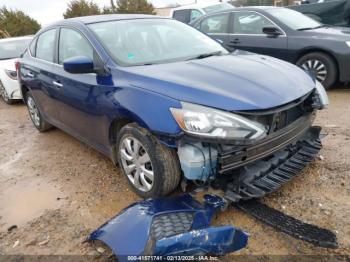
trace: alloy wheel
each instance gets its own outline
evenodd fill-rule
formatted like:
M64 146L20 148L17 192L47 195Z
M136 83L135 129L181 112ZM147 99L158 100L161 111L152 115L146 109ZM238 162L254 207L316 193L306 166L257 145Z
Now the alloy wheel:
M133 185L140 191L147 192L151 190L153 186L154 182L154 176L152 163L149 155L145 148L140 141L134 138L129 136L124 138L121 142L119 151L122 162L123 168L128 178Z
M7 102L9 101L9 97L1 81L0 82L0 94L4 101Z
M328 72L325 64L319 60L315 59L311 60L308 60L306 61L301 65L303 69L304 69L313 73L318 81L323 82L326 80Z
M40 125L40 117L38 109L33 98L29 96L27 100L27 103L30 116L35 126L39 127Z

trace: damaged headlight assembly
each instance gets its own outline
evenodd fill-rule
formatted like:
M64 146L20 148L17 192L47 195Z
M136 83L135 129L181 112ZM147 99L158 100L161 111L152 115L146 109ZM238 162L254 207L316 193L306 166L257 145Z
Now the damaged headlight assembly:
M170 108L171 111L176 121L184 132L190 135L206 138L222 139L229 140L235 140L235 142L247 143L264 138L266 135L266 129L262 124L252 121L239 115L207 107L189 103L181 102L182 108Z

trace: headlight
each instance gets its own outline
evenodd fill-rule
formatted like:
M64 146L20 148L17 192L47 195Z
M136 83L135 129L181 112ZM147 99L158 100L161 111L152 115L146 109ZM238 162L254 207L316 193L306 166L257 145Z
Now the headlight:
M174 108L170 109L175 119L181 128L187 133L204 137L215 138L235 139L240 140L251 140L260 139L266 136L266 132L265 127L261 124L247 119L241 116L231 113L193 104L182 102L182 109Z
M349 48L350 46L350 41L347 41L346 43Z

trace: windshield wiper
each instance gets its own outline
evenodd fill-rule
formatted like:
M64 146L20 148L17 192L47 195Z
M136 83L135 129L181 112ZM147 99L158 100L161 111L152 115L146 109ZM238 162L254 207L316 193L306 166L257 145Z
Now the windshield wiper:
M321 26L314 27L310 27L297 29L297 31L304 31L316 29L325 27L325 25L319 25Z
M202 59L213 56L217 56L221 55L222 51L216 51L214 52L201 54L189 59L187 59L187 61L192 60L198 59Z

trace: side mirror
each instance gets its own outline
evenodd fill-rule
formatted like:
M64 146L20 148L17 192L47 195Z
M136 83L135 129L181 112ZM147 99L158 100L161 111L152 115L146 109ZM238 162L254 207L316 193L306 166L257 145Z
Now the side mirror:
M278 37L276 36L283 35L283 33L279 28L275 27L264 27L263 29L263 33L269 36Z
M65 60L63 63L63 67L66 72L68 72L72 74L80 74L93 73L95 72L94 67L94 63L92 59L88 57L82 56L77 56Z

